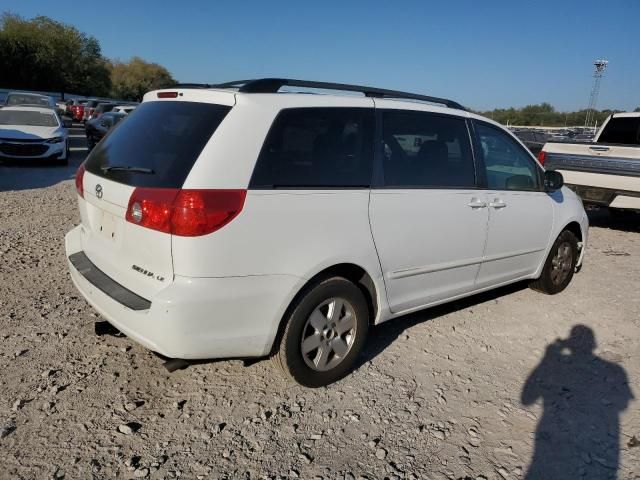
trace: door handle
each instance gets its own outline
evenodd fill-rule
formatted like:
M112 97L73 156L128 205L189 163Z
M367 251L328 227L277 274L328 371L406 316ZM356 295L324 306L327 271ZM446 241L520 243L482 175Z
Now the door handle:
M490 201L489 206L494 208L497 209L504 208L508 205L505 202L497 198L491 202Z
M589 149L594 151L605 152L610 150L610 148L609 147L601 146L590 146Z
M469 203L467 205L472 208L474 209L479 208L486 208L488 204L484 201L475 197L473 197Z

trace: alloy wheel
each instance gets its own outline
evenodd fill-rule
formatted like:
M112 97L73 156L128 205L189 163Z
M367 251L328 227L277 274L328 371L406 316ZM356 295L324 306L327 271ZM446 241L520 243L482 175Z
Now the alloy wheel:
M357 334L355 311L352 305L345 299L340 297L327 299L315 308L308 318L304 328L301 343L301 352L307 366L317 371L326 371L334 368L344 360L354 343Z

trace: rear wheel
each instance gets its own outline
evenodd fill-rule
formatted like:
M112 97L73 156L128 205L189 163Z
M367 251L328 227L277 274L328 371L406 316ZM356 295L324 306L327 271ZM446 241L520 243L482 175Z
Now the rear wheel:
M549 294L555 294L564 290L568 285L573 277L578 257L578 241L575 235L569 230L564 230L557 238L552 247L539 278L531 283L531 287L536 290Z
M285 374L288 378L304 386L311 387L325 386L340 379L352 370L366 340L369 320L369 311L366 300L362 292L356 285L342 277L334 277L324 280L306 289L292 305L285 319L285 328L272 360Z

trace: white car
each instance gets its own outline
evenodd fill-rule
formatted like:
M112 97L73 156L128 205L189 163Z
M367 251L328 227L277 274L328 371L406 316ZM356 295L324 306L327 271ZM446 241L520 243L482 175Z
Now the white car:
M111 112L116 113L123 113L127 114L135 110L136 106L132 105L118 105L120 106L115 106L111 111Z
M54 111L48 108L19 106L10 106L0 109L0 158L16 160L29 159L39 159L50 160L64 164L68 163L69 153L68 124L62 121Z
M192 85L146 93L143 103L96 146L76 176L81 223L65 236L71 278L80 292L110 324L148 348L173 359L270 357L291 378L305 386L324 386L351 371L364 345L369 327L405 314L521 280L531 280L535 289L556 294L566 287L583 260L589 224L580 199L563 185L561 174L545 171L517 138L495 122L468 112L450 100L373 88L282 79L263 79L196 88ZM280 92L283 86L361 92L357 95Z

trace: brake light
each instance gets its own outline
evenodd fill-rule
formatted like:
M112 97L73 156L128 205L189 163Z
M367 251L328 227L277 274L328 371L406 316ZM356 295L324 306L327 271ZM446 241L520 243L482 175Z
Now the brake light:
M543 150L541 150L538 155L538 159L541 164L544 165L546 158L546 152Z
M246 196L246 190L192 190L170 189L136 188L130 198L126 214L126 220L131 223L155 230L175 235L188 237L205 235L220 229L234 219L242 210Z
M177 98L178 94L178 92L158 92L157 95L158 98Z
M79 167L76 173L75 180L75 184L77 192L80 197L84 198L83 177L84 179L85 170L85 166L83 162Z

